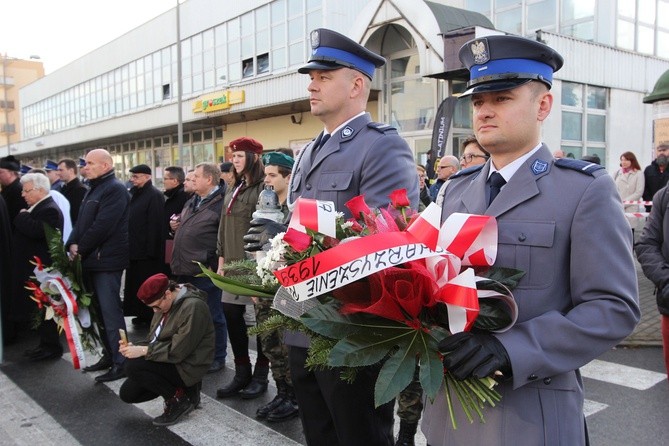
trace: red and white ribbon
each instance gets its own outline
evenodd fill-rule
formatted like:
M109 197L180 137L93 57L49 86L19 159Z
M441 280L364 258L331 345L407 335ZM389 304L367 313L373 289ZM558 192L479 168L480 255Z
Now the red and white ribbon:
M299 198L296 203L292 218L289 224L289 228L293 228L302 232L306 233L305 228L327 235L331 237L336 237L336 217L337 211L333 202Z
M639 205L652 206L652 201L636 200L624 200L623 203L624 205L639 204Z
M67 343L72 357L74 369L78 369L86 365L84 351L80 335L78 329L79 325L77 319L77 315L79 311L78 305L76 301L76 295L71 291L71 287L68 280L57 274L49 273L44 270L38 270L39 267L34 270L35 275L41 283L40 287L48 296L53 308L65 306L65 317L61 318L55 314L54 318L60 318L60 320L56 320L57 324L65 331Z
M277 270L275 274L281 284L297 302L302 301L321 295L387 268L408 262L424 259L439 288L439 299L447 305L449 314L449 324L452 332L470 329L478 313L478 301L475 276L473 270L460 271L462 265L490 266L494 263L497 252L497 227L495 217L464 214L453 214L439 227L440 208L432 203L405 232L380 233L346 242L301 262ZM300 220L301 226L307 226Z

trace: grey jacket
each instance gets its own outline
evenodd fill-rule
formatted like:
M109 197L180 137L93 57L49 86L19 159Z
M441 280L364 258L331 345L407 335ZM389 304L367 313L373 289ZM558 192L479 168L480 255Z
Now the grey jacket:
M215 194L205 199L196 211L193 206L196 195L187 201L181 213L180 225L175 234L172 260L170 266L173 274L193 276L201 273L201 268L193 261L199 261L215 271L218 263L216 249L219 223L223 201L223 197L220 189Z
M325 145L313 153L313 147L320 141L321 135L305 148L299 157L291 179L289 194L290 201L294 201L299 197L333 201L338 211L343 212L347 218L352 216L344 204L350 199L361 194L370 207L385 207L390 203L389 194L396 189L406 189L413 209L418 209L418 178L411 150L394 128L386 125L372 122L370 115L366 113L350 122L332 135ZM286 345L308 347L308 339L300 334L286 333L285 338Z
M631 235L614 182L604 169L596 170L577 160L554 160L548 148L544 145L520 167L486 210L486 190L491 160L482 168L451 179L443 206L442 221L455 212L491 215L497 218L499 235L496 266L520 268L526 273L513 293L519 309L518 322L508 331L495 335L509 354L513 378L496 386L502 396L501 404L484 410L486 424L467 422L461 411L457 411L458 430L451 429L443 392L439 393L434 402L426 404L422 428L431 446L471 444L510 446L558 445L577 446L585 444L582 380L578 369L614 346L632 332L640 316L635 268L632 254Z

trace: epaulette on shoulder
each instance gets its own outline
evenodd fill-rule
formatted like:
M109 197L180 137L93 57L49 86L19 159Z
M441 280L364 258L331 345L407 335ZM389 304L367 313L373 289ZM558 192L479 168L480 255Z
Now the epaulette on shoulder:
M600 165L581 160L572 159L568 158L561 158L554 161L556 167L571 169L587 175L594 176L594 173L600 170L604 169L604 167Z
M454 179L470 175L478 172L484 167L484 163L479 165L473 166L459 171L449 177L449 179Z
M373 122L371 122L367 124L368 127L373 129L381 133L383 133L396 132L396 128L387 124L383 123Z

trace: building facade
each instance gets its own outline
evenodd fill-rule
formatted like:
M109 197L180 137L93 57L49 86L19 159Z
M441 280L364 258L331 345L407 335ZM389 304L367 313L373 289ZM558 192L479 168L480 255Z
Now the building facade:
M308 77L296 71L310 57L309 30L324 26L343 33L386 57L388 63L377 72L368 109L375 119L395 125L415 153L417 162L426 163L431 144L435 113L441 101L464 88L464 77L443 75L456 67L449 67L448 38L456 29L471 29L474 36L503 31L540 39L565 56L565 67L556 74L554 110L544 125L543 140L553 149L561 148L577 157L597 153L611 172L617 167L619 155L628 150L635 152L643 166L652 160L652 108L642 102L662 73L669 69L666 34L667 0L620 0L608 2L592 0L471 0L449 1L396 0L254 0L223 5L214 0L187 0L182 4L20 90L21 131L19 140L11 143L13 153L25 163L37 165L45 158L78 157L94 147L104 147L113 154L119 174L124 175L131 166L142 162L153 166L158 185L162 180L162 168L174 164L189 167L204 161L219 162L227 157L227 142L244 135L259 139L268 150L280 147L300 148L322 129L322 124L309 114ZM471 104L463 100L456 104L445 152L459 155L459 142L471 133ZM649 17L646 3L653 3L654 20ZM652 29L652 46L647 38Z
M0 55L0 144L4 145L4 151L0 152L4 156L13 154L12 145L21 140L22 134L22 122L20 118L20 110L18 104L19 94L19 90L23 87L44 76L44 70L42 62L35 60L24 60L10 57L6 54Z

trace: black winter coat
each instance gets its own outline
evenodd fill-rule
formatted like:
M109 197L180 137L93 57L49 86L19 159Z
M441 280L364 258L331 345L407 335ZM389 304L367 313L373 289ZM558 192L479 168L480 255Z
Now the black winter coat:
M44 200L38 203L31 212L20 212L14 220L15 230L13 235L12 268L14 290L10 305L9 316L11 320L28 322L32 320L32 315L37 308L36 303L29 298L30 292L24 288L25 282L32 276L35 266L30 263L34 256L38 256L45 266L49 266L51 261L44 229L44 223L56 229L63 230L63 215L59 208L49 195Z
M170 190L166 190L164 193L166 199L164 206L164 214L163 223L164 221L163 234L166 239L173 239L174 235L171 230L169 223L172 215L180 215L185 204L192 195L184 191L183 183Z
M127 268L129 261L129 240L128 229L130 196L124 185L117 180L113 170L100 177L90 180L90 188L81 205L78 219L66 244L66 250L73 244L78 244L78 251L82 258L83 267L91 271L117 271Z
M149 180L142 188L131 188L131 198L129 208L129 226L130 260L159 260L162 264L164 256L163 220L164 199L163 195Z
M2 186L2 191L0 192L5 201L9 214L10 221L12 222L12 231L14 228L14 219L18 214L20 210L29 208L22 195L22 188L19 177L13 182L6 186Z
M70 204L70 213L72 225L75 225L78 217L80 207L84 197L89 189L86 186L82 184L78 177L62 185L60 192L66 197Z

